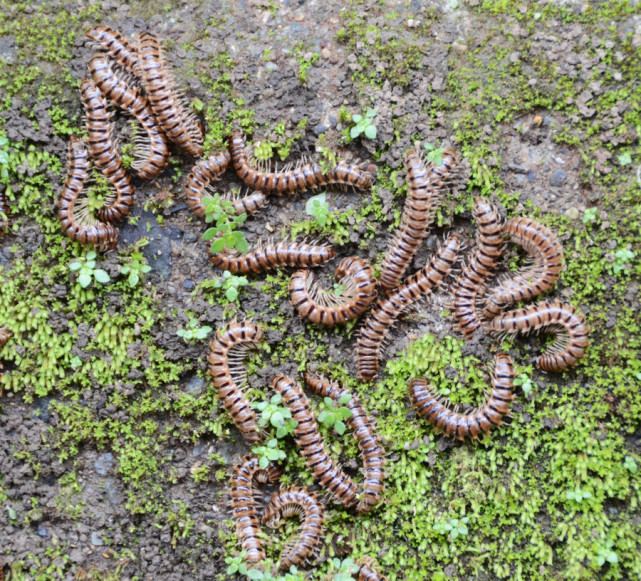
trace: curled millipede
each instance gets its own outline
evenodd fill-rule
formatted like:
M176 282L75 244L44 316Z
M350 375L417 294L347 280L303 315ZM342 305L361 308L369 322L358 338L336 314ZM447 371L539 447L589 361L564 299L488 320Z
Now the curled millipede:
M289 570L291 566L300 566L311 560L319 548L324 526L324 507L315 494L310 492L305 488L290 487L279 491L272 496L265 509L262 519L263 524L271 528L277 527L281 520L294 516L298 516L301 522L301 529L299 534L287 543L280 561L280 570Z
M472 258L454 284L452 307L453 315L461 331L467 340L471 339L474 332L482 324L477 311L477 303L478 295L496 272L499 260L503 253L505 247L501 219L495 208L482 198L476 197L474 201L474 214L477 225L477 247Z
M380 502L384 486L383 481L387 475L384 469L385 461L385 451L381 445L378 437L374 431L372 420L367 415L355 396L335 382L331 382L326 379L306 372L304 376L305 382L308 387L323 397L328 397L337 402L344 395L348 395L352 398L345 406L352 414L348 421L349 426L352 430L356 439L363 458L363 463L365 471L365 478L363 486L364 491L357 506L358 513L363 514L367 512Z
M259 519L254 500L254 481L261 483L275 483L280 479L281 471L277 466L271 464L265 469L260 469L258 456L246 456L234 469L234 474L231 479L231 502L237 537L240 541L242 550L247 553L245 561L249 564L256 564L262 562L266 557L261 545L261 540L258 535L261 529Z
M310 270L300 270L293 274L289 287L290 301L302 318L314 323L329 326L355 319L364 313L377 296L377 282L374 276L373 269L367 260L355 256L344 258L337 266L335 272L335 277L344 287L340 297L321 289L317 290L314 284L314 277Z
M450 272L457 259L458 251L460 247L460 236L455 233L446 240L437 253L424 268L414 274L387 296L379 300L365 320L357 342L358 375L361 380L371 380L378 374L378 362L382 345L390 328L407 308L432 292Z
M101 55L96 55L90 62L90 73L96 85L106 98L135 117L146 133L146 137L136 137L137 146L134 152L135 158L131 166L140 178L150 180L158 176L168 164L170 155L166 139L156 122L146 97L142 96L135 86L130 86L116 75L107 59Z
M139 60L135 45L131 43L122 36L120 32L107 26L96 26L87 31L86 36L100 44L108 53L113 58L130 73L137 74Z
M213 382L218 391L218 396L226 410L230 413L235 424L248 443L255 443L261 440L262 434L257 423L256 415L242 389L246 381L243 363L245 352L263 340L263 332L261 328L247 321L239 323L235 322L230 323L223 329L218 331L216 339L210 342L210 352L208 356L209 370Z
M501 425L503 419L509 412L514 395L513 386L514 373L512 360L506 354L500 353L496 355L491 392L484 403L469 413L462 414L453 409L444 398L434 394L433 389L425 379L421 378L411 380L409 387L409 394L411 403L417 410L418 414L424 417L439 430L443 430L448 437L453 436L460 440L469 436L476 440L480 434L487 434L491 431L492 427Z
M61 191L58 215L62 227L68 237L83 244L92 244L102 251L115 247L118 237L117 231L111 224L102 222L94 218L86 205L82 203L79 199L88 177L90 167L88 153L83 141L73 135L69 141L68 158L69 169L65 184Z
M293 434L307 465L313 472L315 477L320 483L322 487L329 491L338 502L347 507L355 506L358 502L357 495L357 486L340 468L331 458L322 439L315 416L311 410L308 398L297 383L288 377L281 375L277 375L271 379L272 388L282 396L283 404L292 412L292 419L298 422Z
M9 201L8 197L3 190L0 194L0 233L3 233L8 224L8 217L10 214L10 208Z
M122 160L112 140L113 125L111 120L111 116L107 109L107 101L93 81L85 79L81 85L81 95L86 117L86 124L88 133L87 144L91 156L95 164L111 184L116 192L114 199L108 200L98 212L98 217L105 222L113 222L122 221L130 212L134 201L133 196L134 190L130 178L123 165Z
M556 300L542 302L525 308L521 308L499 315L488 324L488 331L496 333L526 333L543 329L551 333L558 334L555 343L544 353L537 358L538 367L546 371L563 371L577 364L578 360L584 357L585 351L589 344L588 335L589 331L584 321L583 313L572 305Z
M159 124L169 140L191 155L198 156L202 155L203 134L202 127L196 116L187 107L183 98L177 90L173 74L168 67L158 39L154 34L147 32L142 32L139 37L138 47L139 63L139 75L142 79L152 109Z
M548 228L531 218L522 217L508 220L503 229L504 233L509 234L511 239L524 248L533 261L531 265L520 271L511 279L505 282L490 295L483 314L488 320L500 314L508 306L531 299L549 290L558 279L564 266L563 255L563 249L556 237Z
M453 167L456 163L456 155L453 149L446 149L442 155L442 165L425 167L420 157L413 149L406 154L405 164L408 173L409 189L409 194L406 200L400 226L387 251L381 266L380 284L382 288L388 291L396 287L417 251L420 245L428 236L429 228L440 201L443 183Z
M374 569L374 565L375 561L369 557L364 557L359 560L356 560L355 563L360 566L359 573L358 571L357 581L386 581L388 579Z
M354 165L349 165L341 161L336 167L324 173L318 164L305 164L288 171L276 172L263 172L251 167L245 151L245 144L242 133L234 130L231 135L229 148L233 165L239 177L251 188L271 194L292 194L331 184L340 184L364 189L372 186L372 175Z
M316 267L322 265L335 256L335 252L331 247L320 245L320 246L283 241L273 245L266 245L242 255L232 255L225 252L216 253L210 256L210 262L221 270L225 270L235 273L258 273L270 269L288 266L293 267Z

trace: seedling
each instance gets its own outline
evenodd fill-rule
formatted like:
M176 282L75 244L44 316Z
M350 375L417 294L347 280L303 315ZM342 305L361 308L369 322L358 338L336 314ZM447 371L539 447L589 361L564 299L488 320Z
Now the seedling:
M314 216L320 226L325 226L327 222L327 218L329 211L329 205L326 201L326 195L322 193L308 199L306 206L306 213L311 216Z
M566 493L566 499L576 501L574 502L580 503L592 497L592 493L586 490L582 490L581 488L577 487L573 490L568 490Z
M355 581L355 576L352 574L357 574L361 567L355 563L352 558L347 558L342 561L338 558L333 558L330 562L332 571L336 571L333 577L333 581Z
M247 214L236 215L232 203L227 200L222 199L219 194L214 194L216 196L203 198L203 204L206 208L205 213L205 222L210 223L215 222L214 226L205 231L202 238L206 241L213 240L211 247L211 252L215 253L223 251L226 248L230 250L234 249L240 252L246 252L248 248L248 244L242 231L236 229L245 222L247 218Z
M255 402L251 404L251 407L261 412L261 416L258 422L260 427L264 427L270 424L277 429L276 438L282 438L289 434L291 434L298 424L296 420L291 419L292 415L289 409L280 405L282 402L282 395L276 394L271 397L270 402Z
M533 383L531 378L527 374L523 373L518 376L518 377L514 379L514 385L520 385L525 395L529 395L532 391L533 388L536 384Z
M599 547L595 556L595 560L598 566L601 567L607 562L611 564L615 564L619 561L617 553L610 548L614 545L612 540L607 540L604 546Z
M267 469L270 462L274 462L285 459L286 455L285 452L278 447L278 440L274 438L266 442L266 445L252 448L252 453L258 456L259 460L259 466L263 469Z
M94 280L98 283L105 284L110 281L110 276L104 269L95 268L97 255L95 251L89 251L85 257L80 257L69 265L70 272L78 272L77 282L83 289L88 287Z
M190 318L187 329L180 329L175 333L180 337L186 340L184 341L200 340L205 339L209 334L212 330L212 328L208 326L198 327L198 320L195 318Z
M630 153L626 152L618 156L618 160L621 166L629 165L632 161Z
M284 575L280 575L275 578L271 573L268 566L265 571L254 569L248 570L246 574L248 578L254 581L302 581L305 577L299 572L295 566L292 566L289 572Z
M623 465L626 469L632 473L636 473L638 468L637 464L634 459L630 456L625 456Z
M151 271L151 267L147 264L143 255L141 252L134 252L129 258L127 262L120 269L120 273L128 277L128 283L132 288L137 286L143 275L148 273Z
M326 426L331 427L340 435L345 434L346 426L343 420L350 418L353 414L347 407L338 407L351 401L351 395L345 394L339 398L338 403L329 397L325 397L321 406L321 411L318 415L318 421Z
M273 155L273 145L269 142L264 142L259 143L255 145L254 150L254 156L257 160L262 161L266 161L270 159Z
M609 267L614 275L618 275L624 270L629 270L626 265L635 257L635 253L630 250L626 248L617 250L614 254L614 260Z
M426 151L425 159L429 162L433 163L436 166L440 166L443 162L442 155L444 151L443 147L438 148L430 143L425 143L424 148Z
M433 529L443 535L449 535L452 540L454 540L460 536L466 536L468 532L467 522L469 521L469 517L464 517L460 519L450 519L438 522L433 525Z
M587 224L596 220L597 216L598 209L595 206L594 208L590 208L586 209L583 217L582 220L584 224Z
M238 298L239 292L239 288L248 285L248 279L243 276L236 276L228 271L224 271L222 277L218 277L214 283L214 288L222 288L225 292L225 294L229 302L233 302Z
M364 115L356 114L352 116L352 120L355 124L350 130L350 138L355 139L362 134L369 139L375 139L377 135L377 129L373 122L373 119L377 114L376 110L370 108Z

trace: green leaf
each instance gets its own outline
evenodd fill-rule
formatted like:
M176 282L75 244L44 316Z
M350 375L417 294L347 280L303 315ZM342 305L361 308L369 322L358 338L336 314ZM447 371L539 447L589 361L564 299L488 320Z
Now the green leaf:
M91 284L92 278L90 274L89 273L83 272L78 277L78 282L82 288L86 288Z
M364 132L365 136L369 139L375 139L377 135L377 128L373 125L368 125L370 126L366 127Z
M70 264L69 269L73 272L77 271L78 270L82 267L82 263L78 262L74 262Z
M377 114L376 110L372 109L369 109L366 113L366 117L371 118L375 117Z
M102 284L106 284L110 281L110 277L108 273L102 269L98 269L94 270L94 277L96 281Z
M619 562L618 555L613 551L609 551L606 555L606 559L609 563L614 564Z
M248 243L244 237L242 239L238 240L237 241L235 246L236 250L242 253L248 252L247 251L249 247Z
M363 118L362 115L358 114L356 114L352 116L352 121L357 124L361 122Z
M336 421L334 425L334 429L339 435L343 435L345 433L346 427L345 423L340 420Z
M266 455L259 458L259 465L263 470L268 468L269 462L269 457L268 459Z
M618 156L618 160L621 166L629 165L632 162L630 153L626 152Z
M342 395L341 395L338 401L339 404L343 405L349 403L352 399L352 398L351 394L346 393Z
M131 288L132 287L136 287L140 279L138 274L136 272L132 272L129 276L128 278L128 282Z
M217 253L223 251L225 247L225 243L223 239L222 238L218 238L212 242L211 248L212 252Z
M256 569L252 569L247 571L247 577L249 577L249 579L256 580L260 580L264 578L264 575L262 571Z
M7 152L3 150L1 150L0 153L0 164L8 164L9 162L9 157Z
M234 302L238 296L238 292L237 289L233 288L229 288L226 292L226 296L227 298L230 302Z
M357 138L360 134L362 130L361 129L360 127L356 126L354 127L352 127L350 131L350 137L353 139Z
M217 233L217 229L213 228L210 228L204 232L202 238L205 241L209 241L215 238L215 237Z

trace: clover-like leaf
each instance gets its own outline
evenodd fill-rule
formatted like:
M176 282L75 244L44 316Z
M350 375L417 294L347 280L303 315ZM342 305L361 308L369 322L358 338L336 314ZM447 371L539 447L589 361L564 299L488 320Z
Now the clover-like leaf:
M110 281L110 277L109 275L105 270L101 269L95 269L94 272L94 277L96 281L102 284L106 284Z

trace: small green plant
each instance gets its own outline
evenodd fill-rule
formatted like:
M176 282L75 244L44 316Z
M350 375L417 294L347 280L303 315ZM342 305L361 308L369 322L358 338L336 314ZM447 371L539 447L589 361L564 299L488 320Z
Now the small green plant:
M148 273L151 271L151 267L147 264L143 255L141 252L134 252L128 259L126 263L120 268L120 273L126 276L130 287L136 287L140 281L143 275Z
M460 519L455 519L455 518L437 522L433 525L433 529L444 536L449 535L452 540L454 540L460 536L466 536L468 533L468 529L467 524L469 520L469 517L464 517Z
M625 456L623 465L625 469L626 469L632 473L636 473L638 468L637 464L634 459L630 456Z
M289 571L289 572L284 575L273 576L269 567L262 571L258 569L251 569L247 570L246 574L248 578L254 581L303 581L305 578L301 571L299 573L296 567L292 566Z
M271 397L270 402L255 402L251 404L251 407L261 412L261 416L258 422L260 427L264 427L270 424L277 429L276 438L282 438L289 434L291 434L298 424L296 420L291 419L292 415L289 409L280 405L282 402L282 395L276 394Z
M74 272L78 272L77 282L83 289L88 287L94 280L98 283L105 284L110 281L110 276L105 270L96 268L96 261L97 253L94 251L89 251L85 257L79 257L73 262L69 266L70 271Z
M364 115L356 114L352 116L352 120L355 124L350 130L350 138L355 139L362 134L369 139L375 139L377 135L377 129L374 124L373 119L377 114L376 110L370 108Z
M576 501L574 502L580 503L592 497L592 493L586 490L583 490L577 486L574 490L570 490L566 491L566 499Z
M254 156L257 160L262 161L266 161L272 158L273 154L273 144L267 141L263 141L255 145L254 150Z
M225 295L229 302L233 302L238 298L239 292L239 288L246 286L248 283L248 279L243 276L236 276L228 271L224 271L222 276L217 278L214 284L214 288L221 288L225 291Z
M252 453L257 455L259 459L259 465L262 469L266 469L270 462L274 462L285 459L286 455L285 452L278 447L278 440L275 438L268 440L265 445L252 448Z
M177 335L187 341L196 340L201 340L206 338L212 330L212 328L208 326L199 327L197 318L190 318L188 325L186 329L179 329L176 333Z
M222 199L218 193L213 197L205 197L202 202L205 207L205 220L208 224L213 222L216 224L205 231L202 238L206 241L213 240L211 247L211 252L215 253L223 251L226 248L230 250L234 249L240 252L246 252L248 248L248 244L242 231L236 229L245 222L247 218L247 214L236 215L232 203L227 200Z
M598 567L601 567L607 562L611 564L615 564L619 562L618 556L616 552L612 550L613 542L612 540L607 540L604 546L600 546L597 550L597 554L593 557Z
M589 208L585 210L584 215L582 219L583 223L586 224L590 223L596 220L597 216L598 209L595 207L591 208Z
M620 165L623 166L629 165L632 161L630 153L626 152L618 156L618 160Z
M431 162L436 166L440 166L443 162L442 157L444 150L442 147L438 148L430 143L425 143L423 148L427 151L425 157L426 161Z
M352 558L347 558L341 561L339 558L334 558L330 560L330 569L333 573L333 577L332 581L355 581L355 575L360 571L360 566L356 564Z
M320 226L325 226L327 222L327 218L329 211L329 205L326 201L326 195L322 193L308 199L306 206L306 213L311 216L314 216Z
M321 404L321 410L318 416L318 421L322 424L328 427L332 427L340 435L345 434L346 426L343 420L350 418L353 414L347 407L341 407L352 399L350 394L343 394L337 402L328 397L324 398Z
M530 376L524 373L514 379L514 385L520 385L525 395L529 395L532 391L532 390L536 385L532 380Z
M614 259L611 264L607 265L614 275L619 275L622 271L627 270L626 265L635 257L635 253L630 250L626 248L618 249L614 254Z

